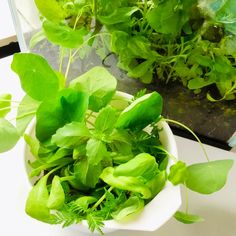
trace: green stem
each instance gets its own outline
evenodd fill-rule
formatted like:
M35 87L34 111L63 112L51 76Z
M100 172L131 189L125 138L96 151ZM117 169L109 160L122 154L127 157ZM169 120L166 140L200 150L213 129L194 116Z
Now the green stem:
M93 11L95 19L97 18L97 0L93 0Z
M65 77L67 79L69 71L73 56L72 53L72 49L70 49L68 62L66 70Z
M18 116L14 119L21 119L30 115L35 115L36 113L36 111L31 111L33 112L29 112L24 114L20 116Z
M6 99L0 99L0 102L8 102L15 103L19 104L20 102L21 101L16 101L12 100L8 99L10 100Z
M185 191L186 202L185 205L185 213L188 214L189 206L189 202L188 189L186 186L187 185L184 185Z
M93 210L97 208L104 200L106 197L106 192L105 192L100 199L96 202L92 208ZM110 192L115 188L111 186L107 191Z
M61 49L60 52L60 59L59 70L60 74L62 72L62 68L64 57L64 50L66 50L62 47L59 49Z
M177 121L171 119L165 118L163 118L161 119L167 122L172 123L184 128L185 129L191 133L195 138L198 142L201 147L206 158L208 162L210 161L205 148L203 144L196 134L189 128L185 125Z
M75 180L75 177L73 176L64 176L66 177L61 177L60 180L62 182L66 181Z
M164 152L166 154L176 163L178 161L176 157L163 148L159 146L154 146L155 148L160 150Z

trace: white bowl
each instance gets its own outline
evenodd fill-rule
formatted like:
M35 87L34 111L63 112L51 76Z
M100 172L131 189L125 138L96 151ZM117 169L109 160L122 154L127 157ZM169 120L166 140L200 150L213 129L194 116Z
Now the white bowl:
M163 190L158 193L144 208L140 213L131 219L127 221L121 223L114 220L108 220L104 222L103 232L107 233L118 230L125 230L148 231L155 231L170 219L178 209L181 204L181 195L179 186L173 186L168 180ZM173 134L170 128L166 122L162 121L158 123L161 129L160 134L160 140L165 148L169 153L177 158L177 149L175 139ZM133 97L126 93L120 92L116 92L115 99L112 103L112 105L121 107L126 106L128 101ZM75 224L70 226L71 230L79 232L90 233L88 226L85 220L79 224ZM25 161L30 160L33 158L27 145L25 147ZM33 134L34 132L35 122L31 122L33 123L28 127L27 134ZM175 163L172 159L169 159L168 167ZM28 165L26 163L26 171L29 173L30 170ZM32 179L30 183L32 186Z

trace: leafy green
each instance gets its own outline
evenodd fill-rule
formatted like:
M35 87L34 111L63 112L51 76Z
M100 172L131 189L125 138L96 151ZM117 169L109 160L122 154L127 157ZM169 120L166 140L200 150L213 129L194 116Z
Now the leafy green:
M39 107L40 103L40 102L31 98L30 96L26 95L25 95L20 103L17 112L16 125L17 131L18 129L19 134L23 134L29 124L34 117L37 109Z
M41 142L51 138L52 135L56 133L57 129L62 127L66 124L70 123L73 121L79 122L83 120L88 104L88 98L87 94L70 89L65 89L56 94L55 98L49 99L42 102L38 109L36 113L36 136Z
M231 168L233 164L233 160L216 160L218 161L213 161L205 163L194 164L187 167L188 175L188 177L186 181L186 186L193 191L195 191L204 194L210 194L219 190L225 185L228 173Z
M48 175L44 175L39 181L32 189L29 194L27 199L26 204L25 210L28 215L43 222L52 223L53 219L53 215L50 214L50 210L47 206L49 195L47 187L47 183Z
M70 87L78 91L82 91L87 93L90 95L89 100L89 108L94 111L99 111L102 107L106 106L111 99L115 92L116 87L117 83L115 77L110 74L105 68L101 67L93 67L92 69L75 79L70 82Z
M127 108L122 111L116 123L116 127L119 128L124 128L137 129L141 130L149 124L157 120L161 114L162 110L162 98L157 92L153 92L149 94L147 94L137 99L133 102ZM145 116L142 115L145 114Z
M1 94L0 97L0 118L3 118L10 112L11 108L10 109L11 105L11 94Z
M56 133L52 136L52 143L55 143L57 146L67 148L73 148L77 147L80 143L84 143L91 135L88 128L87 127L84 123L77 122L73 122L68 124L67 124L61 128L57 129Z
M41 101L49 98L53 96L58 91L59 87L59 83L57 75L55 73L44 58L38 55L29 53L15 53L13 59L11 66L12 70L17 73L19 77L21 82L21 86L26 93L31 97L36 100Z
M20 137L16 128L8 121L6 119L0 118L0 153L5 152L13 148L16 144Z
M168 179L172 184L177 185L181 183L184 183L187 178L188 178L188 174L187 167L185 163L181 161L178 161L178 162L171 166L170 168L170 172L168 176Z
M197 215L189 214L179 211L177 211L174 216L176 220L177 220L185 224L189 224L196 223L204 221L205 220L201 217Z
M52 184L49 197L47 203L47 207L50 209L57 209L61 208L64 203L65 199L65 194L63 188L61 184L60 177L56 176L55 175L52 181Z
M48 21L44 21L43 24L44 33L48 39L49 40L55 44L59 45L66 48L74 48L78 47L83 44L84 40L83 39L87 33L86 29L85 28L81 28L77 30L74 30L69 27L65 25L58 25L55 23Z

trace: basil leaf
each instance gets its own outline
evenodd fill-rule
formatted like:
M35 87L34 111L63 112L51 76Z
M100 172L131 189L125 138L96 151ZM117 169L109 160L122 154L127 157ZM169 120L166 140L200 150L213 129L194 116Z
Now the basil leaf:
M78 92L74 90L70 89L64 89L57 94L55 98L46 100L40 105L36 113L36 136L39 140L39 141L43 142L49 139L54 134L55 134L58 129L62 127L66 124L75 121L79 122L83 120L87 109L88 103L88 98L86 94L82 92Z
M12 70L17 73L20 79L22 89L31 97L36 100L41 101L49 98L55 95L59 88L59 81L57 76L46 60L42 57L38 55L29 53L16 53L13 57L13 61L11 65Z
M59 25L55 23L49 21L45 21L44 20L43 25L44 32L48 40L55 44L59 45L66 48L72 48L70 49L76 48L83 44L84 40L83 38L87 35L87 31L83 26L79 29L74 30L68 26L64 25Z
M174 216L175 219L185 224L189 224L196 223L204 221L205 220L201 217L197 215L189 214L179 211L177 211Z
M97 66L75 79L70 83L70 87L73 88L78 91L82 91L87 93L90 95L89 100L89 109L90 109L97 112L98 111L103 107L104 107L109 103L115 92L116 88L117 82L114 76L109 73L105 68Z
M5 152L13 148L16 144L20 137L16 128L8 121L6 119L0 118L0 153Z
M116 123L116 127L125 129L128 128L137 130L141 130L144 128L148 125L157 120L161 114L162 110L162 97L156 92L152 92L154 93L147 94L137 99L133 102L127 108L122 111Z
M65 194L62 186L60 181L60 177L56 176L55 175L52 181L52 184L49 197L47 203L47 207L50 209L58 209L62 207L64 203L65 199Z
M95 127L96 131L100 132L102 134L106 133L110 134L112 131L114 127L114 125L117 119L117 115L116 110L109 105L108 106L100 110L95 122Z
M63 127L57 130L55 134L52 137L52 143L55 143L57 146L67 148L75 148L80 144L85 142L91 135L88 128L87 127L84 123L76 122L71 122L73 123L67 124Z
M104 159L107 157L107 150L106 145L103 141L92 138L89 140L88 141L86 147L86 154L88 158L88 163L93 165L97 165L99 163Z
M29 194L27 199L26 204L25 210L28 215L38 220L48 223L52 223L54 219L53 215L50 214L50 211L48 207L47 208L47 203L49 198L49 194L47 188L47 183L48 175L46 175L41 178L38 182L32 189Z
M10 112L11 108L11 98L12 98L11 94L1 94L0 97L0 118L3 118L4 117Z
M114 168L110 167L104 168L101 174L100 177L103 181L109 185L119 189L126 190L137 193L140 193L142 196L142 198L147 199L151 198L152 195L150 189L140 180L136 177L130 176L115 176L114 173Z
M194 164L187 167L188 175L188 177L186 181L186 186L193 191L198 192L204 194L210 194L219 190L225 185L227 178L228 173L231 168L233 164L233 160L220 160L216 161L213 161L205 163Z

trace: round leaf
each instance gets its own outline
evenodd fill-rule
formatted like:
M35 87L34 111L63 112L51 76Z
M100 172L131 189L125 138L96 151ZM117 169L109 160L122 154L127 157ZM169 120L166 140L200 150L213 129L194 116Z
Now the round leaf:
M210 194L219 190L225 185L227 178L228 173L231 168L233 164L233 160L216 160L218 161L213 161L204 163L194 164L190 166L189 165L187 169L188 173L188 177L186 181L186 186L193 191L198 192L204 194Z
M46 60L42 57L38 55L29 53L18 53L14 54L13 61L11 65L12 70L17 73L19 77L21 82L21 86L26 93L31 97L36 100L41 101L50 97L54 96L59 89L59 80L56 74L52 69Z
M8 121L2 118L0 120L0 153L7 151L13 148L16 144L20 137L18 133L16 128Z

